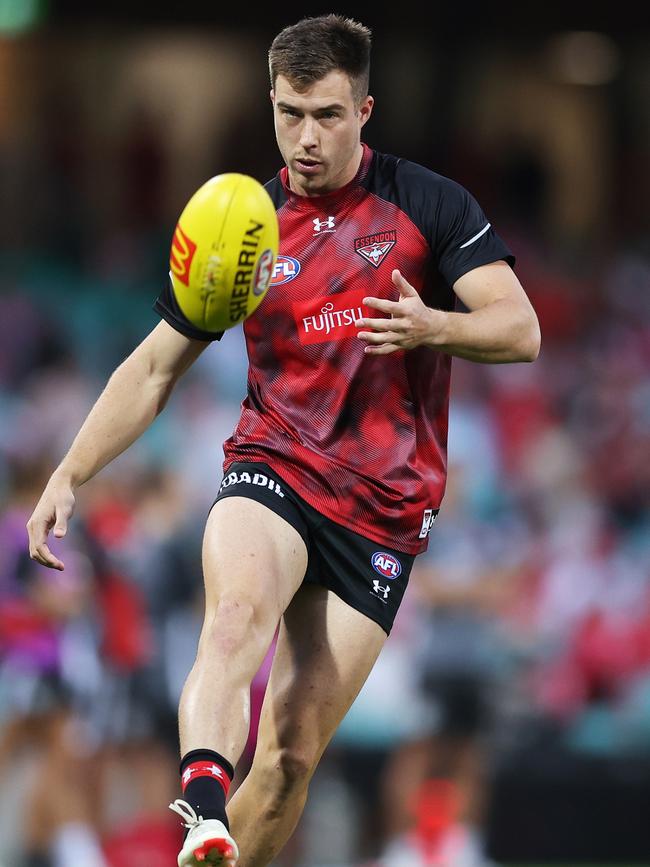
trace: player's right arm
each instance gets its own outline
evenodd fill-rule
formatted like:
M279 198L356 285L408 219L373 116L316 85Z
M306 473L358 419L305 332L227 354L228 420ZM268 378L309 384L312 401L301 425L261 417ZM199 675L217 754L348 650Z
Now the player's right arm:
M31 558L48 567L63 570L64 564L49 550L47 536L52 528L57 539L64 536L75 505L75 490L130 446L147 428L164 407L177 381L210 343L184 336L162 320L113 373L75 438L70 449L51 477L27 525Z

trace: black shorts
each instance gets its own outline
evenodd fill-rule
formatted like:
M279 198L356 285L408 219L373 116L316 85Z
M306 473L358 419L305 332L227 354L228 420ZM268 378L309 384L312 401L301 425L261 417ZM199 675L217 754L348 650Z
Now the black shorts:
M379 624L389 634L405 591L415 556L386 547L336 523L318 512L287 485L285 481L265 463L250 462L236 462L229 465L214 503L229 496L243 496L263 504L290 523L303 538L308 551L308 563L304 581L326 587L355 609Z

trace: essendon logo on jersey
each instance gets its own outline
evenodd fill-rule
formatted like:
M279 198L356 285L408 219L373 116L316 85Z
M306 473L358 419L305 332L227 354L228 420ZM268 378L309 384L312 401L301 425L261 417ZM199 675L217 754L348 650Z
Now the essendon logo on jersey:
M172 240L170 258L170 267L173 274L183 283L189 287L189 278L191 265L196 249L196 245L184 232L178 223Z
M361 300L367 295L366 289L349 291L293 304L293 310L299 337L301 344L312 344L356 336L358 330L353 323L365 315Z
M397 239L397 234L395 230L387 230L385 231L355 239L354 244L355 251L377 269L395 244Z

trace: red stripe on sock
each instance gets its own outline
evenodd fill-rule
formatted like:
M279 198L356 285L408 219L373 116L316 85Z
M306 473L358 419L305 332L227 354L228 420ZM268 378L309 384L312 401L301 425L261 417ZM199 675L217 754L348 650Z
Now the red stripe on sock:
M224 790L227 797L230 786L230 779L227 773L224 769L214 762L204 761L198 761L188 765L185 769L181 778L182 790L184 794L187 787L192 780L201 777L211 777L219 782Z

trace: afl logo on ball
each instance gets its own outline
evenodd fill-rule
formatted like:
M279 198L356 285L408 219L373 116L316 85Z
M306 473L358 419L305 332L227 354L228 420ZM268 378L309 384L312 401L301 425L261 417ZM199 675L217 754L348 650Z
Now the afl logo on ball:
M261 254L256 267L253 282L253 295L258 296L264 293L268 287L271 277L271 267L273 260L273 250L267 249Z
M402 568L400 563L397 558L390 554L385 552L375 552L372 556L371 563L375 571L387 579L392 579L396 578L401 574Z
M298 260L293 257L278 255L274 268L270 286L276 286L286 283L297 277L301 269L301 266Z

